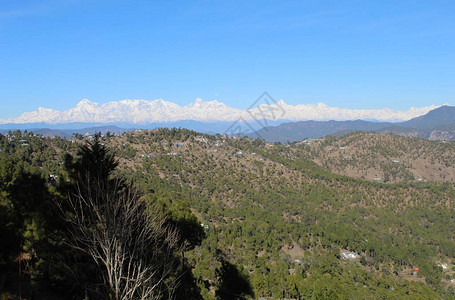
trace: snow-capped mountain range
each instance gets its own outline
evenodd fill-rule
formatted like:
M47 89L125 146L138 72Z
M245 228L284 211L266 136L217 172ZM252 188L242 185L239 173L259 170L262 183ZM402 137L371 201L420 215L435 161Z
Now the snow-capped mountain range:
M64 111L59 111L54 109L39 107L36 111L26 112L15 118L1 119L0 124L12 123L16 124L35 123L59 124L70 123L87 123L110 124L118 123L145 124L165 122L175 122L187 120L202 122L229 122L241 119L247 121L251 121L260 119L296 121L309 120L354 120L359 119L395 122L408 120L425 114L440 106L436 105L417 108L413 107L405 111L397 111L386 108L382 109L348 109L328 106L322 103L314 104L289 105L283 101L262 103L255 107L247 110L243 110L230 107L223 103L215 100L206 102L198 98L193 103L183 106L161 99L153 100L123 100L99 104L86 99L81 100L75 107Z

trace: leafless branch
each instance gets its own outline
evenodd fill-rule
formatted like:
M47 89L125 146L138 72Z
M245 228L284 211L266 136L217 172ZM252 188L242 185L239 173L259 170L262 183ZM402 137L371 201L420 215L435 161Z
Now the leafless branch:
M108 183L96 180L85 182L78 182L74 191L68 198L64 211L65 220L69 226L69 244L72 248L87 253L101 269L101 275L111 297L117 300L142 299L162 299L165 288L165 281L176 267L177 263L175 253L179 253L179 237L175 229L165 225L164 216L145 214L145 206L136 190L129 186L125 186L121 180L112 180ZM166 282L168 292L172 291L177 284L177 279L170 283Z

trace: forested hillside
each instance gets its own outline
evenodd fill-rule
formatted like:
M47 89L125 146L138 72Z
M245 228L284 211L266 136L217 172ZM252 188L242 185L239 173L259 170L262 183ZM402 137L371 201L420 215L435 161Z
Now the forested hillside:
M455 243L454 183L447 174L445 183L429 182L439 177L427 178L428 182L414 180L407 183L386 183L353 178L332 173L311 160L340 173L346 170L331 163L332 152L327 151L327 147L359 147L380 153L385 160L407 152L407 163L414 163L413 158L421 158L421 153L407 150L433 149L428 165L452 163L448 149L453 144L426 144L422 148L419 140L396 140L394 136L368 135L350 135L344 140L329 139L313 144L278 145L245 138L235 139L219 136L203 135L183 129L162 129L151 131L136 131L117 136L106 135L100 141L118 157L118 166L112 174L133 183L141 192L151 214L166 215L167 223L180 232L182 242L178 259L183 267L174 271L185 275L176 297L182 299L181 295L196 299L242 299L263 297L271 299L453 299L455 295L454 265ZM71 140L46 139L16 132L1 138L0 147L2 214L13 221L19 213L17 201L42 201L31 194L24 199L17 196L13 187L29 183L18 179L23 172L31 173L43 183L44 193L65 197L60 191L72 172L63 165L69 154L77 158L77 148L94 138L80 136ZM22 222L18 233L5 220L2 226L2 241L12 234L23 242L11 246L4 244L2 259L4 273L0 287L11 294L17 293L14 269L8 268L18 253L30 253L40 239L50 240L41 222ZM32 254L36 261L46 261L46 256L35 250ZM382 138L395 152L390 154L380 146ZM27 276L39 283L39 275L30 271ZM389 180L403 181L404 171ZM30 242L30 236L42 234ZM57 294L55 287L46 286ZM350 155L361 163L361 158ZM45 218L45 213L35 214Z
M383 134L360 132L356 132L342 137L328 137L317 140L308 140L301 143L300 149L306 149L309 158L318 164L338 174L378 181L393 182L425 182L429 181L442 182L455 182L455 143L444 141L435 141L418 138L409 138L392 134Z

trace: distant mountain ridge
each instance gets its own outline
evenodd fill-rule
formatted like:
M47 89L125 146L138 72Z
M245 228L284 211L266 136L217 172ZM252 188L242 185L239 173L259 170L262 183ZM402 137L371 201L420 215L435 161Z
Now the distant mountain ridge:
M5 133L9 130L24 129L46 136L70 137L75 133L84 133L106 132L119 133L136 129L151 129L163 127L185 128L205 133L215 134L242 135L264 139L270 142L280 142L297 141L309 138L319 138L329 135L342 135L355 131L369 131L400 134L404 136L446 140L455 140L455 107L448 106L417 108L399 112L388 109L378 110L353 110L330 107L323 104L311 105L288 105L284 101L260 103L255 107L248 110L233 109L218 101L205 102L200 99L184 107L161 99L152 101L142 100L125 100L99 105L84 99L74 108L62 112L50 109L40 108L36 111L24 113L19 118L0 121L0 133ZM408 117L416 114L414 118L400 122L390 122L368 121L359 119L351 120L339 120L353 116L362 116L370 119L376 116L386 120L394 120ZM243 126L246 131L238 132L229 129L238 125ZM297 120L301 118L305 118L308 114L312 116L312 120ZM337 120L325 120L334 116Z
M320 138L329 135L343 135L355 131L369 131L383 133L392 133L412 137L416 137L445 140L455 140L455 107L445 105L435 109L422 116L417 117L407 121L395 123L385 122L373 122L360 120L350 121L304 121L288 123L284 123L277 126L268 126L248 135L251 137L259 137L271 142L287 142L298 141L309 138Z
M199 98L187 105L183 106L162 99L152 100L128 100L114 101L102 104L96 103L84 98L74 107L64 111L40 107L36 111L26 112L15 118L4 119L0 120L0 124L28 124L33 123L58 124L81 123L96 123L100 125L130 124L129 128L156 123L166 123L186 121L193 121L210 123L225 122L233 122L239 119L253 123L259 119L265 119L277 121L293 121L316 120L322 121L333 120L343 121L360 119L365 120L374 120L391 122L404 121L420 116L439 106L434 105L418 108L413 107L405 111L397 111L386 108L382 109L350 109L328 106L322 103L291 105L281 100L275 101L268 94L264 93L261 97L254 102L251 107L245 110L230 107L223 103L215 100L206 102Z

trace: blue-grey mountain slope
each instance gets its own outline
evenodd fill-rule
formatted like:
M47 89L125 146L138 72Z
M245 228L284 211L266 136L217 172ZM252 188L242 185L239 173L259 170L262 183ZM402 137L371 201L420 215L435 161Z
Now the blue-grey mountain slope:
M384 133L392 133L406 136L444 140L455 140L455 107L449 106L442 106L433 110L422 116L414 118L408 121L395 123L385 122L374 122L358 120L354 121L305 121L286 123L276 126L269 126L248 135L262 138L270 142L279 142L283 143L287 142L298 141L310 138L320 138L329 135L343 135L355 131L370 131Z

